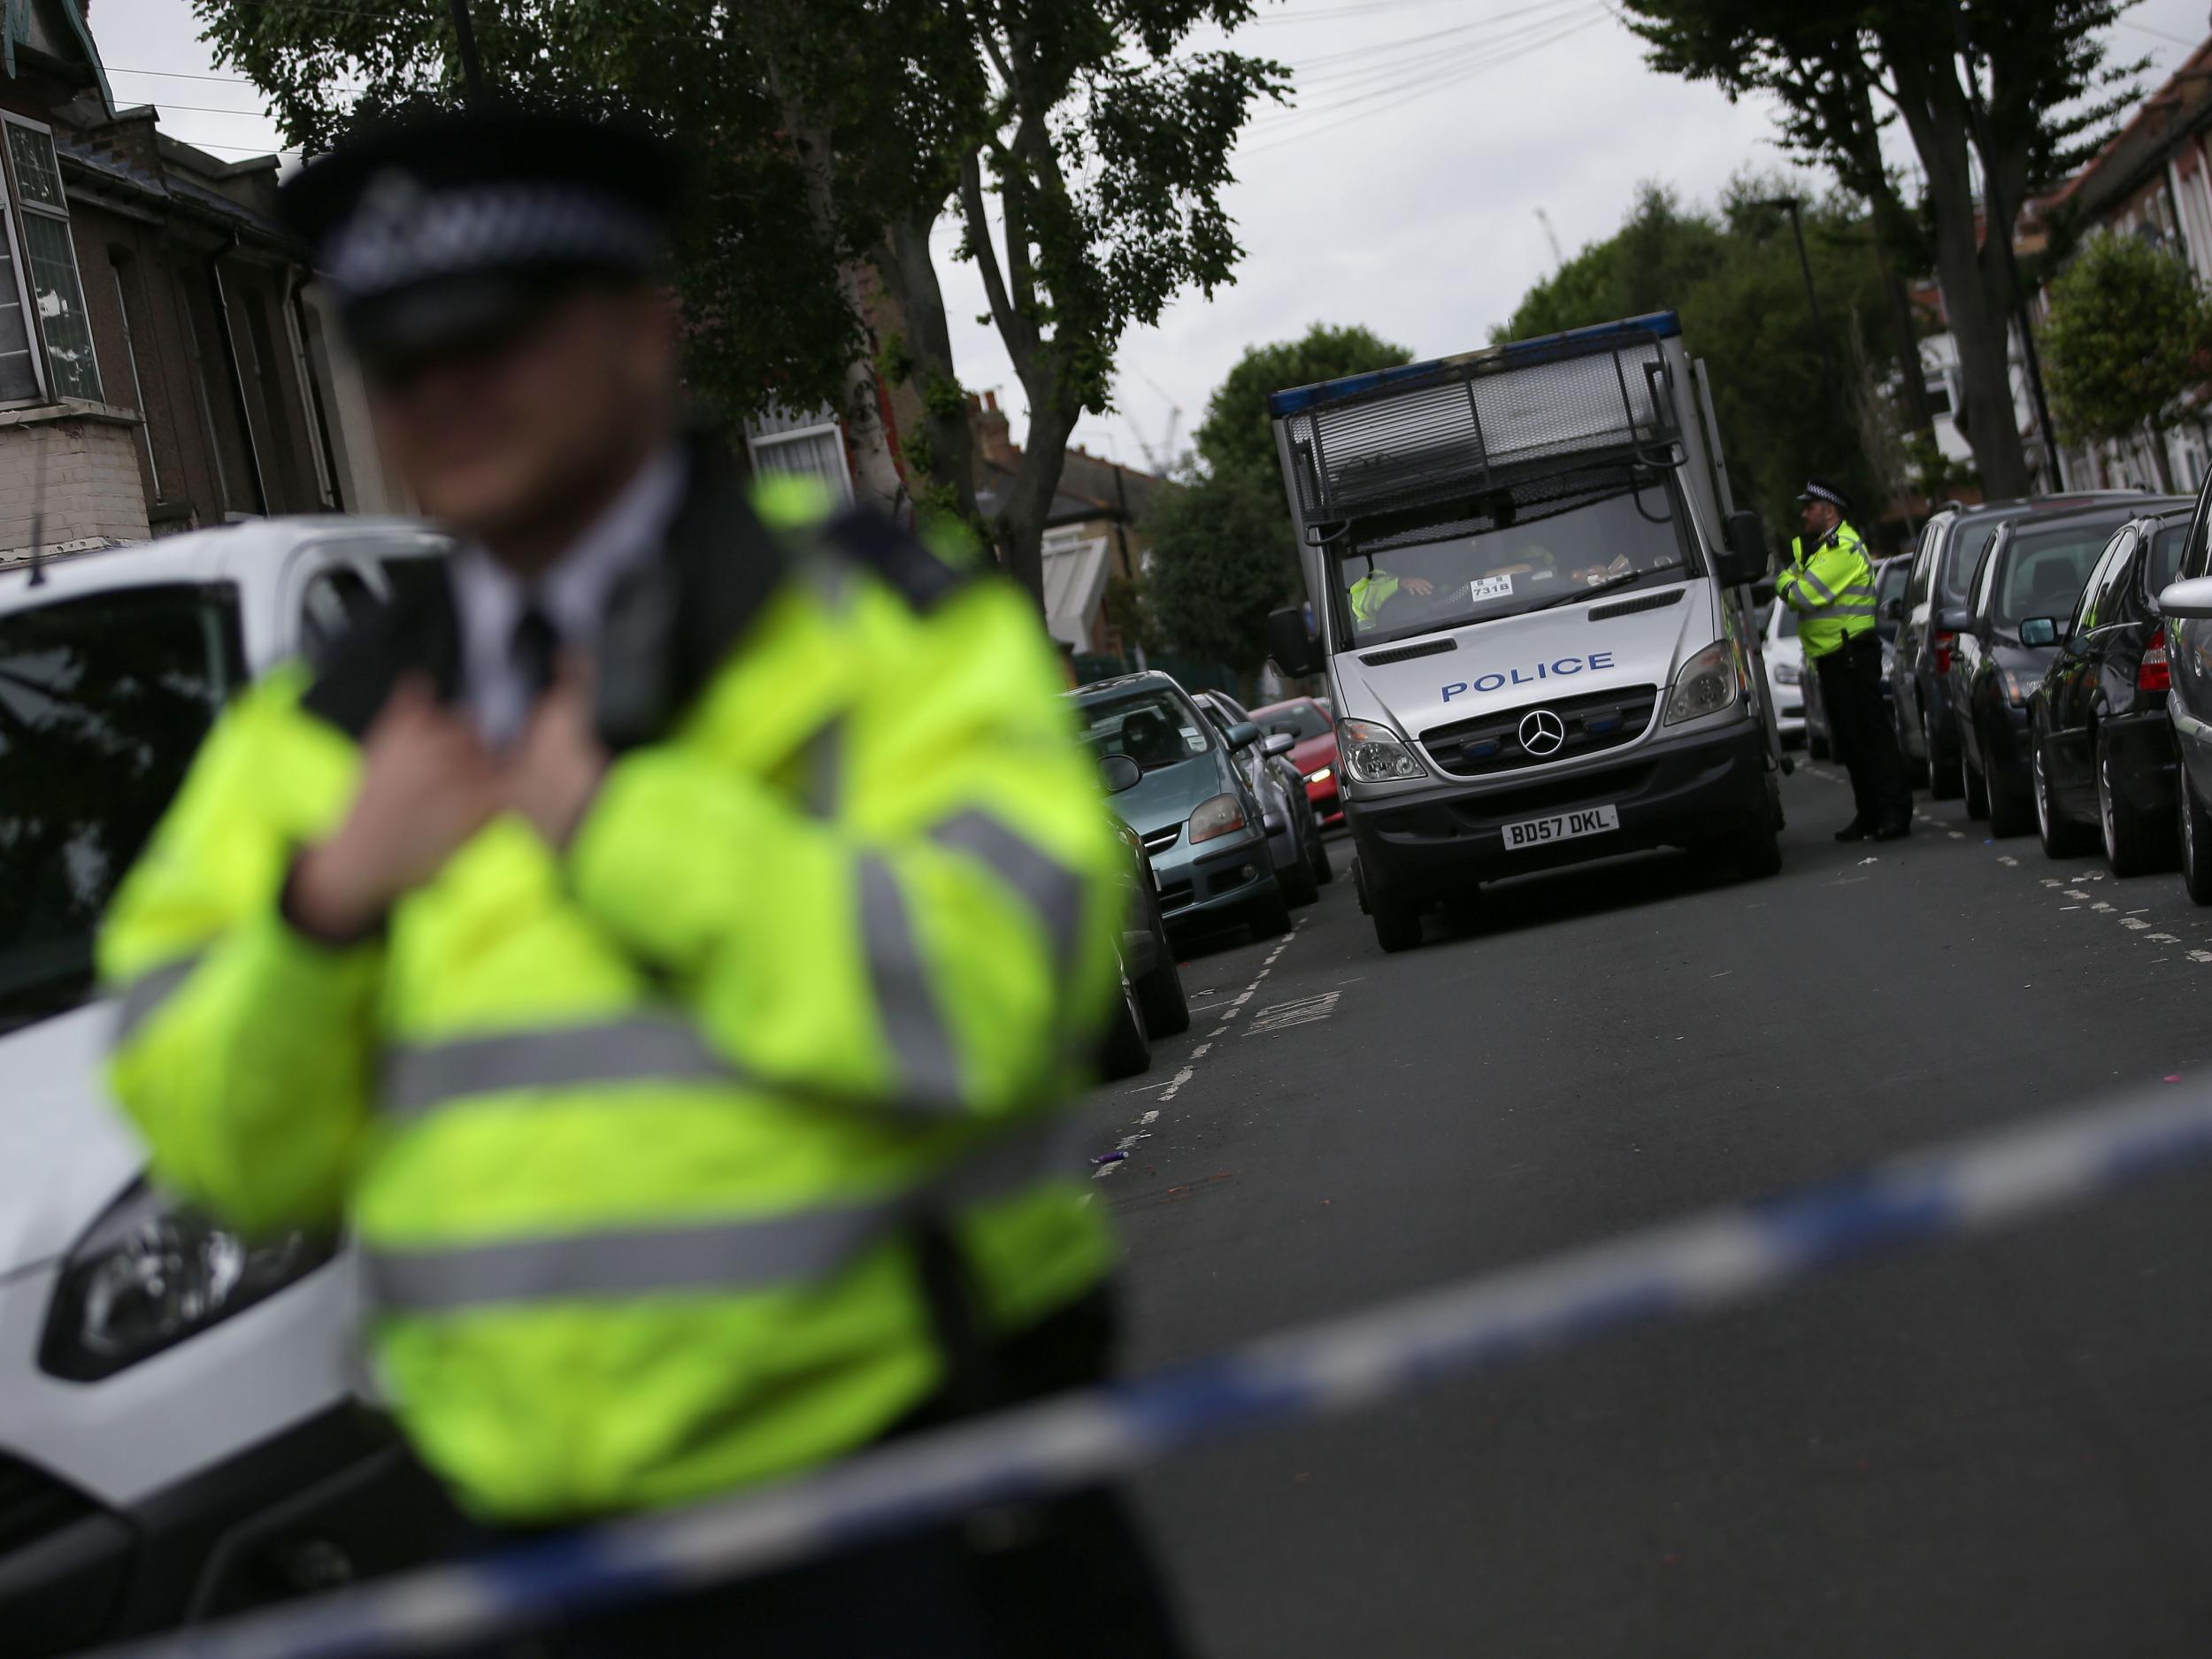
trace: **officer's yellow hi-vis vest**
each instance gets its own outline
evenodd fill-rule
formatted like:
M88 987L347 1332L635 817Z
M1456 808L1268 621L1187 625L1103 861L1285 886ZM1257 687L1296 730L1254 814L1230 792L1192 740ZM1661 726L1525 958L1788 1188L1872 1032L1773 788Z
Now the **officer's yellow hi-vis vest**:
M1793 561L1776 580L1776 596L1800 615L1800 639L1809 659L1824 657L1840 648L1849 639L1876 627L1876 598L1874 570L1858 533L1846 522L1824 540L1808 559L1800 539L1793 542Z
M511 815L492 821L366 943L330 949L295 932L278 908L288 861L342 821L360 773L359 735L403 673L457 684L457 632L442 591L349 642L319 675L279 672L227 711L112 910L100 948L104 978L126 995L111 1079L151 1145L154 1178L249 1232L348 1225L360 1249L374 1358L410 1438L473 1512L497 1522L550 1521L686 1501L811 1466L870 1440L941 1385L945 1367L916 1267L918 1236L952 1239L990 1325L1018 1330L1097 1286L1112 1258L1065 1112L1117 984L1118 846L1033 605L1006 583L960 578L887 525L849 520L800 534L765 528L705 449L647 599L611 617L600 655L601 719L619 751L565 854Z
M1348 601L1356 625L1361 628L1371 627L1375 624L1383 605L1398 593L1402 585L1399 578L1378 568L1360 579L1348 589Z

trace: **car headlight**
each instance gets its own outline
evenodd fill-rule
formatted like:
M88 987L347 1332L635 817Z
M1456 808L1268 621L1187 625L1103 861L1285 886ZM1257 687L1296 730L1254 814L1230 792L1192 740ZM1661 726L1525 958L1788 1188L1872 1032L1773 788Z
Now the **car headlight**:
M1686 661L1677 676L1663 723L1669 726L1721 711L1735 703L1740 687L1733 655L1728 641L1721 641L1706 647Z
M332 1258L335 1244L293 1232L263 1242L250 1242L142 1184L119 1199L76 1246L66 1262L50 1310L40 1359L44 1371L69 1380L94 1381L113 1374L182 1341L283 1288Z
M1380 724L1345 719L1339 728L1340 762L1352 780L1365 783L1426 779L1430 774L1394 733Z
M1333 775L1333 768L1325 766L1305 775L1308 784L1317 784L1328 781Z
M1188 820L1188 840L1194 845L1246 828L1248 819L1241 801L1233 794L1223 794L1207 800L1192 813Z
M1802 677L1802 669L1798 664L1782 663L1774 665L1772 672L1777 684L1794 686L1801 683Z

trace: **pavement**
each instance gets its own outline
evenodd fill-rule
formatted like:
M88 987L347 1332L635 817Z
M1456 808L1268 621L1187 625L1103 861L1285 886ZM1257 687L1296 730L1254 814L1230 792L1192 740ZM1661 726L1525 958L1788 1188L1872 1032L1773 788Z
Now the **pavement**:
M1130 1365L1143 1369L1718 1203L1801 1187L1890 1155L2142 1084L2212 1087L2212 913L2189 904L2177 873L2117 881L2094 859L2053 864L2032 837L1994 841L1954 803L1921 803L1910 841L1846 848L1829 837L1850 810L1841 772L1799 759L1780 877L1738 883L1658 853L1503 884L1417 951L1386 957L1341 878L1280 939L1210 941L1184 966L1194 1029L1158 1045L1148 1076L1098 1090L1089 1105L1095 1150L1128 1149L1094 1184L1126 1244ZM1744 1310L1589 1345L1344 1419L1222 1445L1152 1472L1135 1489L1208 1659L1365 1655L2203 1655L2212 1633L2212 1179L2183 1177L2014 1233L1865 1267Z

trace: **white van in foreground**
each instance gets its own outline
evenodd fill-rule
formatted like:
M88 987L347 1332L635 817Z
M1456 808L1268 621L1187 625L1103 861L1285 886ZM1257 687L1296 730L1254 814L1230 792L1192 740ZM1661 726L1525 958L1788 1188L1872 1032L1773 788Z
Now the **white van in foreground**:
M406 521L325 518L254 522L0 572L0 1654L33 1659L314 1588L406 1558L436 1503L426 1479L357 1398L351 1261L327 1239L244 1240L172 1203L145 1183L143 1150L99 1081L113 1010L94 997L93 938L108 897L165 810L227 696L283 657L313 653L362 608L381 601L388 561L437 555L442 539Z
M1270 618L1271 653L1287 673L1326 672L1339 723L1342 791L1363 905L1388 951L1417 944L1427 905L1522 872L1663 845L1712 849L1754 874L1778 868L1779 750L1742 588L1764 573L1768 557L1755 516L1732 511L1702 382L1671 312L1277 393L1270 405L1310 603Z

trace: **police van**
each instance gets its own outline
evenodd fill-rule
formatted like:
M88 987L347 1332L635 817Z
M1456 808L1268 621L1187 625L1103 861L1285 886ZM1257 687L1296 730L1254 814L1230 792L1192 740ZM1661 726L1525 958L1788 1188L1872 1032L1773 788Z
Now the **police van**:
M1500 877L1668 845L1712 852L1752 875L1778 869L1780 751L1749 611L1749 584L1765 573L1766 541L1755 514L1734 511L1702 364L1687 356L1676 316L1663 313L1275 393L1270 409L1310 603L1269 618L1270 652L1286 673L1326 672L1338 718L1342 792L1361 902L1386 951L1417 944L1425 910Z

